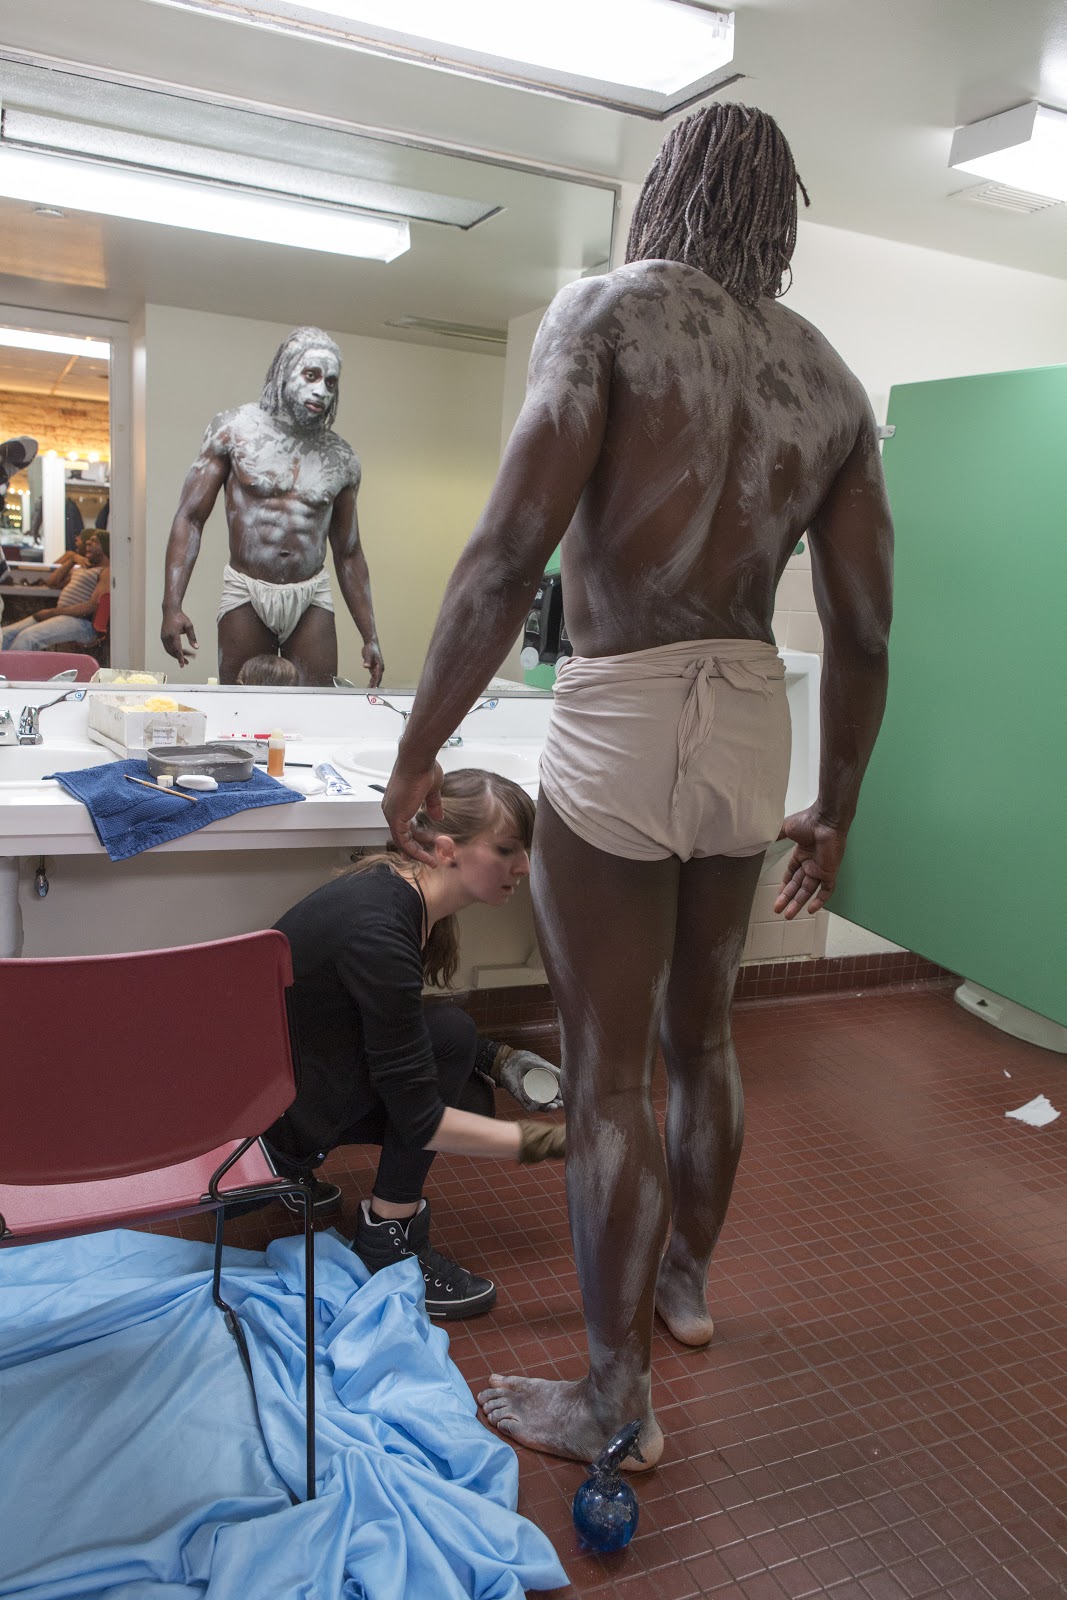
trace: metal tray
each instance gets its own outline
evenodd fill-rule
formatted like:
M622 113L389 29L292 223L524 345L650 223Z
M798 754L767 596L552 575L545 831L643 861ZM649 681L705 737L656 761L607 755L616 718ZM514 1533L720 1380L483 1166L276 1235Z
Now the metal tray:
M147 749L145 754L150 774L155 777L168 775L175 779L184 774L196 774L213 777L218 783L246 782L252 777L255 760L255 752L243 746L218 742L191 746L158 746Z

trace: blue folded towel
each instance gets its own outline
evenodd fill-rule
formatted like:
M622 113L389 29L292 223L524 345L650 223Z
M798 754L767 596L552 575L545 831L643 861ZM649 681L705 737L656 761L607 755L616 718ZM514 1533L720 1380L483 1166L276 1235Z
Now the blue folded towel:
M67 792L87 807L99 840L113 861L123 860L204 827L213 822L251 808L302 801L306 797L257 770L247 782L221 784L216 791L196 791L196 805L172 794L151 791L125 781L127 775L154 783L145 761L129 759L51 775Z

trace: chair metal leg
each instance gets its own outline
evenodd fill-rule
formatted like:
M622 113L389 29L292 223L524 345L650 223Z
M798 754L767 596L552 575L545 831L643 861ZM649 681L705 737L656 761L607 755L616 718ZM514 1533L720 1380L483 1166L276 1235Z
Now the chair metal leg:
M314 1179L309 1173L299 1179L299 1191L303 1199L305 1259L305 1369L306 1449L306 1499L316 1498L315 1374ZM227 1325L236 1342L255 1397L254 1382L250 1358L243 1330L236 1314L221 1296L221 1274L225 1207L219 1206L216 1211L216 1224L212 1291L214 1302L224 1314ZM214 1185L224 1169L220 1169L212 1181Z
M243 1364L255 1397L254 1382L249 1352L242 1327L233 1309L221 1296L221 1273L224 1226L224 1208L220 1206L216 1211L216 1222L212 1292L214 1302L224 1314L226 1323L237 1344Z
M305 1294L306 1434L307 1456L306 1474L307 1500L313 1500L316 1496L315 1378L315 1314L314 1217L313 1213L314 1181L309 1175L300 1181L304 1207L305 1275Z

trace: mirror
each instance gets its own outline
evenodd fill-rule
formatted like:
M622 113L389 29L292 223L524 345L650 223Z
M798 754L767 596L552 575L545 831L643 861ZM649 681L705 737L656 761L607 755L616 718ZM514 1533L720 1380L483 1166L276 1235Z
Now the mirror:
M0 499L0 545L6 565L0 585L4 649L84 648L91 643L98 660L107 664L107 623L99 634L88 618L58 615L60 591L67 583L70 602L105 586L94 566L105 567L110 503L109 361L107 345L23 328L0 326L0 415L7 440L0 435L0 456L16 448L24 460L26 442L36 447L29 465L15 472L0 462L0 475L7 481Z
M199 642L196 660L181 669L159 642L165 550L184 482L213 416L257 401L272 357L294 326L322 327L340 348L341 372L334 432L351 445L362 466L357 515L385 668L382 688L397 691L414 686L447 578L478 518L521 401L529 350L541 312L564 282L608 267L616 200L615 188L356 133L332 122L251 112L233 105L0 61L3 105L45 119L56 116L157 140L156 157L209 173L222 151L237 183L244 163L301 173L310 193L341 181L363 186L364 204L410 216L411 249L387 264L106 216L47 216L0 199L0 276L36 279L57 311L77 309L64 290L82 263L88 277L69 294L107 293L100 310L135 324L131 415L113 410L112 423L136 441L130 555L123 559L119 504L112 520L116 612L129 605L131 657L167 675L169 685L204 683L218 675L216 620L230 545L222 491L208 520L183 603ZM365 690L362 640L341 594L331 553L326 554L338 642L337 676ZM517 642L502 675L522 682Z

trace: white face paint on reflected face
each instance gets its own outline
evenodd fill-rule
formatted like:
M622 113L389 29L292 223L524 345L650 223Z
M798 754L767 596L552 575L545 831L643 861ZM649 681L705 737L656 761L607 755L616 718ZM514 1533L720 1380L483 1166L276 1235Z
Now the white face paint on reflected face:
M290 419L297 428L304 429L322 427L335 402L340 376L340 363L333 354L325 350L312 348L304 352L302 359L286 381L283 390L283 400Z

